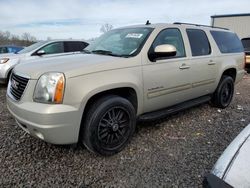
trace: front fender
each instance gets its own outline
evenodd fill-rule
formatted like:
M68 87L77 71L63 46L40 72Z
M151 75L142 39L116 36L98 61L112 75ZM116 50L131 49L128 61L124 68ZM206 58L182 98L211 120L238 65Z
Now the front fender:
M141 68L140 66L136 67L106 71L86 75L70 78L66 83L66 88L64 100L66 104L67 103L73 104L83 113L84 110L87 103L90 98L99 93L114 89L122 88L126 87L134 89L136 93L138 102L138 107L137 114L141 114L143 110L143 86Z

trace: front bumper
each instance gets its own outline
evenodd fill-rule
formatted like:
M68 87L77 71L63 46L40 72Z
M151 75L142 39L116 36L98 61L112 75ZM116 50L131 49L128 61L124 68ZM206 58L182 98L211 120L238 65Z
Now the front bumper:
M42 103L27 102L19 103L14 101L9 97L7 95L7 107L10 112L16 120L18 125L24 130L31 135L52 144L73 144L78 142L79 131L80 129L80 119L78 109L68 105L58 104L60 105L40 104Z

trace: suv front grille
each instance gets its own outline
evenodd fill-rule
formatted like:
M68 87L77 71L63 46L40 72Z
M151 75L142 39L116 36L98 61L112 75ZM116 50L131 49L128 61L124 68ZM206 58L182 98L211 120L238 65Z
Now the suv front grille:
M14 99L17 101L19 101L21 98L23 94L29 80L28 78L22 77L13 73L11 76L10 80L9 93L13 98Z

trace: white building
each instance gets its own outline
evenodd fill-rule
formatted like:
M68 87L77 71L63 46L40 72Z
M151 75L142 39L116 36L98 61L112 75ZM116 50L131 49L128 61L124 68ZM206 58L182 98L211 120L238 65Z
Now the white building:
M238 34L239 38L243 38L250 37L250 13L246 14L237 14L221 15L217 15L211 16L211 25L215 27L220 27L227 28L233 31Z

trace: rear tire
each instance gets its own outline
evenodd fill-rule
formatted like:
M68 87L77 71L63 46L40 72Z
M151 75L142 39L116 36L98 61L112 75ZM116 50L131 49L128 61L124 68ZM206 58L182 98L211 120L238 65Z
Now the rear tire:
M234 81L232 77L228 76L225 75L224 77L223 75L218 86L214 94L213 93L212 101L211 101L214 106L221 108L226 108L231 102L233 97L234 91Z
M127 145L133 134L135 130L136 124L136 115L135 110L132 104L128 100L118 96L113 95L109 95L101 98L92 104L88 111L84 122L84 126L83 131L81 134L81 142L91 151L98 154L107 156L115 154L119 152Z

